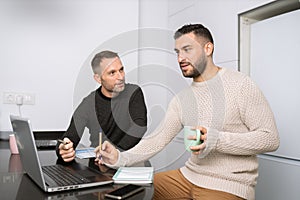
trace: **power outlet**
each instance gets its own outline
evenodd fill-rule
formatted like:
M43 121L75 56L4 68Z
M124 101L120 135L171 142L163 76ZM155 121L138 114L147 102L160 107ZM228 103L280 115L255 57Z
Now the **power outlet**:
M27 105L34 105L35 103L35 96L34 94L26 93L22 93L8 92L4 92L3 97L3 103L6 104L17 104L21 97L22 101L22 104Z

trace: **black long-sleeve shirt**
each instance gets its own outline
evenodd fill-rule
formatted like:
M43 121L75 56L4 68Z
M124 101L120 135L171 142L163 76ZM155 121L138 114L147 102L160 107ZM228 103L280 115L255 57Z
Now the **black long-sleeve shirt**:
M95 147L98 146L99 138L99 132L103 130L103 141L108 140L109 141L122 151L129 149L136 145L144 135L147 129L147 111L142 90L139 86L132 84L126 84L124 90L117 96L113 98L109 98L103 95L101 91L101 86L86 97L83 100L76 109L73 115L69 126L62 138L67 137L74 143L74 149L77 146L83 134L85 127L89 128L91 146ZM58 144L57 147L57 154L60 159L58 151Z

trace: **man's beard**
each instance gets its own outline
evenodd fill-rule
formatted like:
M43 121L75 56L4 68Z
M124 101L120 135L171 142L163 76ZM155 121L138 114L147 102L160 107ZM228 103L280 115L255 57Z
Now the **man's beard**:
M107 85L107 84L102 78L102 87L104 87L109 93L113 94L113 97L118 96L118 94L124 90L125 88L125 79L120 82L119 84L123 85L124 86L117 85L111 86Z
M122 86L124 87L121 87L115 86L113 90L114 93L118 93L122 92L125 88L125 85Z
M118 96L120 92L121 93L125 88L125 79L123 79L123 80L119 82L114 86L113 91L113 97Z
M182 74L186 77L190 78L194 78L199 77L202 73L203 75L204 70L206 69L207 61L204 54L202 54L202 56L197 60L195 64L191 64L190 62L190 64L193 68L192 72L188 74Z

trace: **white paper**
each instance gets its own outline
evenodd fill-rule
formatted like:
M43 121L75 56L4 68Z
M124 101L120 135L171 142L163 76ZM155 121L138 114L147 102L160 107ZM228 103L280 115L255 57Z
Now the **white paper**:
M95 148L91 147L90 148L76 149L76 157L81 159L90 158L96 157L95 151L94 153Z

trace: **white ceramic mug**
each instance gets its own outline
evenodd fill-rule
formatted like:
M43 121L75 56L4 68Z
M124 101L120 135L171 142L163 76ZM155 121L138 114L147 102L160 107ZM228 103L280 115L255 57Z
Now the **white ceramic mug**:
M201 138L200 140L201 133L199 129L194 129L190 126L184 126L184 142L186 150L191 151L193 151L189 148L192 146L196 146L202 143ZM196 140L192 140L188 139L189 137L190 136L196 136Z

